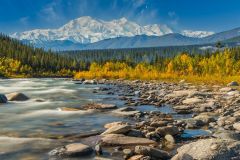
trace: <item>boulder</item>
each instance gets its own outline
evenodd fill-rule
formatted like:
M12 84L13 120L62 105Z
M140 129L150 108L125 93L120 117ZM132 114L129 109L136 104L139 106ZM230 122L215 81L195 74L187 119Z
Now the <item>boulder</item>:
M8 101L6 96L4 94L0 94L0 103L7 103L7 101Z
M220 139L216 139L210 138L212 139L206 139L198 140L198 141L187 144L184 145L177 149L177 154L170 160L192 160L196 159L217 160L225 160L230 159L238 155L239 153L238 154L240 147L240 142L236 141L227 141Z
M10 101L24 101L29 100L29 97L28 97L22 93L19 93L15 92L13 93L7 94L6 96L9 102Z
M122 135L120 134L106 134L108 135L104 135L101 139L102 141L102 145L105 146L126 146L143 145L147 145L156 144L156 142L148 139L146 138L131 137Z
M106 132L104 132L100 135L113 134L124 134L130 131L132 127L129 125L116 125L118 126L113 126L105 131Z
M91 155L93 153L93 149L90 147L81 143L74 143L72 144L71 144L61 147L55 149L49 152L50 157L51 156L68 157L73 157L84 156Z
M154 148L147 146L136 146L135 149L135 153L142 155L148 156L152 158L159 159L168 159L170 158L170 154L169 156L168 152Z
M164 136L168 134L171 135L177 135L179 132L178 128L175 126L168 126L164 127L160 127L156 129L156 132L161 135Z

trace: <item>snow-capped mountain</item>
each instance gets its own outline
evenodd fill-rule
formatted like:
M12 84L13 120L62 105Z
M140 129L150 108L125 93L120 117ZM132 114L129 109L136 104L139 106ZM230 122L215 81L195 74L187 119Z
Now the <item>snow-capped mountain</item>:
M188 30L184 30L180 33L183 35L188 37L199 38L203 38L214 34L214 32L206 31L196 31Z
M105 21L97 19L94 19L88 16L85 16L71 21L61 27L57 29L39 29L17 33L12 34L11 37L16 38L20 40L24 40L36 44L40 42L59 41L66 41L64 40L71 41L77 43L85 44L97 42L106 39L120 37L132 37L138 35L159 36L167 34L172 33L172 31L168 26L164 25L157 25L157 24L142 26L134 22L129 21L125 18L118 19L110 21Z

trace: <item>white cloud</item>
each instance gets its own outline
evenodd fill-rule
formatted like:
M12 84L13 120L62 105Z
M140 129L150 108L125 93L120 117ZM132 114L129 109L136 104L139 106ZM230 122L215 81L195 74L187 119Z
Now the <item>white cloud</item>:
M138 8L146 4L146 0L132 0L133 4L133 7ZM146 6L145 7L146 9Z
M175 11L169 11L168 14L170 20L169 21L171 25L176 26L178 25L179 18Z

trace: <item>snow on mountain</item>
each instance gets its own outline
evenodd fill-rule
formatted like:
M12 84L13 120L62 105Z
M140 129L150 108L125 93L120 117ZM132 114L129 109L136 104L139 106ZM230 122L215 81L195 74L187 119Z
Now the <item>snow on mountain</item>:
M50 41L65 41L63 40L71 41L75 43L80 43L84 44L96 42L106 39L120 37L132 37L138 35L159 36L167 34L172 33L172 31L168 26L164 25L159 25L155 24L151 25L141 26L135 22L129 21L125 18L118 19L110 21L105 21L97 19L94 19L88 16L84 16L74 20L72 20L63 26L57 29L38 29L17 33L12 34L11 37L16 38L22 40L27 40L33 43L37 43L45 41L45 42Z
M182 35L190 37L199 38L203 38L214 34L214 32L204 31L197 31L187 30L183 30L181 33Z

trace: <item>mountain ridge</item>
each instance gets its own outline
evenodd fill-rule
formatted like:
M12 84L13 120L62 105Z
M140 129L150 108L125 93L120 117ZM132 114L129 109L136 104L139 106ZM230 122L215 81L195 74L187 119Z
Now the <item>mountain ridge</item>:
M91 43L110 38L114 38L122 36L126 36L129 37L139 35L143 35L145 34L150 36L153 35L159 36L173 32L168 26L164 25L159 25L155 24L142 26L134 22L129 21L125 18L116 19L111 21L106 21L92 18L88 16L84 16L86 17L81 17L70 21L66 24L56 29L38 29L17 33L12 34L11 37L16 38L22 40L27 40L33 43L37 43L39 41L69 40L76 43L80 43L84 44Z

